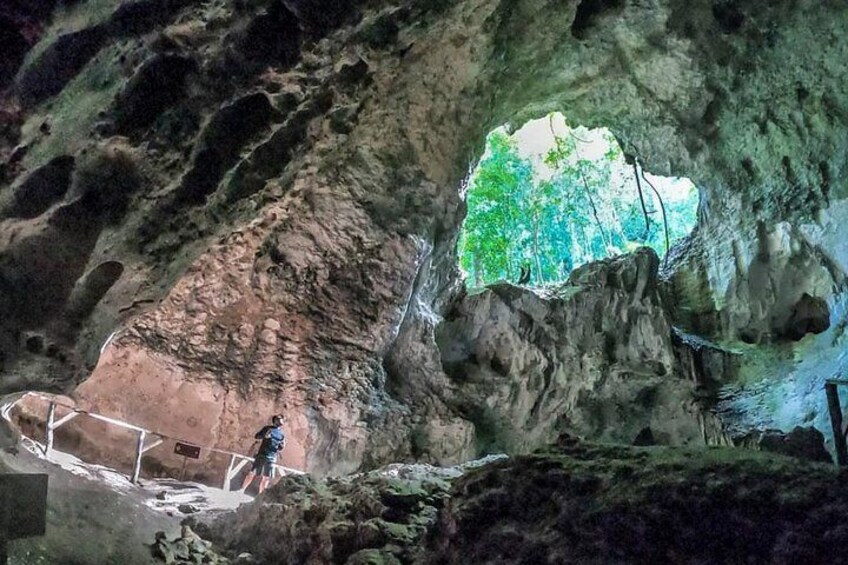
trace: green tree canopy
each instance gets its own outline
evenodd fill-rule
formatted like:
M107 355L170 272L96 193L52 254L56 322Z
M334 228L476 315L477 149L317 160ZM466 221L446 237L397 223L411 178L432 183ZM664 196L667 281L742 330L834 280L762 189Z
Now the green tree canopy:
M671 243L689 233L695 225L698 195L694 185L685 180L650 177L626 163L621 149L607 130L555 128L555 115L550 115L546 151L534 156L522 152L520 131L511 136L502 127L488 135L484 155L470 177L467 193L468 214L460 241L460 265L469 277L469 285L478 287L501 280L516 281L523 267L532 271L531 283L538 286L564 281L572 269L584 263L630 251L641 245L651 246L662 256L666 251L665 222Z

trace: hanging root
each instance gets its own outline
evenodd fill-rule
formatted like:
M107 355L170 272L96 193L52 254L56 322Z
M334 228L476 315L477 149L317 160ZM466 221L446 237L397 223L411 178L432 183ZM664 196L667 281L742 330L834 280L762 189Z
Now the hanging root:
M644 218L646 227L644 239L647 240L650 233L650 221L639 176L638 163L638 158L634 158L633 163L634 177L636 181L637 189Z
M660 204L664 227L665 242L666 246L665 247L664 266L667 265L668 257L670 249L670 243L669 226L667 218L666 208L663 200L657 188L649 180L645 175L644 167L640 163L641 169L641 177L650 187L657 198Z

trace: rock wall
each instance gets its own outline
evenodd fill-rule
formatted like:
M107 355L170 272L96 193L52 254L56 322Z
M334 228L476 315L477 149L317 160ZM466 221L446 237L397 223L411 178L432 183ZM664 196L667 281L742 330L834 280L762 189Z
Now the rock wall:
M476 438L482 449L520 453L554 441L563 430L589 437L631 444L646 427L660 443L678 445L702 439L702 415L694 400L696 377L676 356L670 320L659 298L657 272L659 260L652 250L646 248L622 258L586 265L574 271L566 284L544 299L528 290L502 284L461 300L446 315L436 334L443 367L451 386L448 403L475 425Z
M714 337L772 343L822 329L848 264L839 228L845 195L846 69L841 63L847 9L839 2L564 2L477 0L449 3L279 1L105 0L64 6L27 54L2 104L21 109L3 133L6 178L0 192L0 392L32 388L72 391L93 409L131 415L139 424L180 427L195 415L194 396L228 399L216 426L208 410L197 424L220 446L242 442L270 408L289 413L303 468L336 474L406 456L450 463L493 445L516 446L516 436L502 424L516 418L526 434L543 441L557 416L579 432L626 440L639 427L685 411L686 379L673 362L669 324L652 296L604 288L607 267L592 267L598 293L579 293L554 308L524 293L503 288L463 297L453 253L464 210L458 187L490 127L559 110L586 126L608 125L652 173L690 175L703 190L699 228L673 259L665 305L686 329ZM559 326L584 321L568 311L584 300L605 312L590 319L601 331ZM513 346L517 356L492 367L498 345L475 339L485 329ZM547 350L546 333L586 340L569 354ZM675 416L665 433L669 440L687 441L694 427ZM476 311L516 315L516 319L471 323ZM601 394L602 409L574 399L580 389ZM545 385L546 362L556 385L583 379L575 389ZM606 330L622 319L636 324L625 335ZM618 409L635 421L610 428ZM460 350L480 347L480 360ZM127 394L139 386L150 396Z

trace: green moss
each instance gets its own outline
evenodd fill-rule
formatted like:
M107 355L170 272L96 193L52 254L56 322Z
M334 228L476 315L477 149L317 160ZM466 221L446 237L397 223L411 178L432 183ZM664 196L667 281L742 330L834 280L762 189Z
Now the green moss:
M59 5L54 12L52 23L45 30L40 40L28 54L25 60L24 68L35 60L61 35L76 32L106 22L118 6L121 4L122 0L87 0L82 2L75 2L68 5Z
M123 83L119 69L115 61L126 47L126 43L118 43L105 49L92 59L58 96L41 107L29 117L22 129L23 139L32 144L24 160L25 166L31 170L44 164L54 157L64 154L73 154L87 144L91 137L91 130L98 118L98 114L109 106ZM38 128L46 121L50 122L51 131L49 135L41 135Z
M378 520L382 532L390 542L392 542L404 545L409 545L414 543L419 539L421 532L421 528L399 523L386 521L382 520Z
M396 479L392 478L387 480L382 496L384 501L387 505L411 509L419 504L419 502L427 498L428 494L421 481L413 480Z
M671 556L685 556L687 562L825 562L833 547L828 538L843 544L848 536L840 525L848 516L848 500L837 470L831 466L805 463L775 455L728 448L641 448L573 442L556 449L505 461L473 471L456 481L442 520L451 524L451 533L429 546L437 552L431 562L572 563L597 562L641 563L677 561Z

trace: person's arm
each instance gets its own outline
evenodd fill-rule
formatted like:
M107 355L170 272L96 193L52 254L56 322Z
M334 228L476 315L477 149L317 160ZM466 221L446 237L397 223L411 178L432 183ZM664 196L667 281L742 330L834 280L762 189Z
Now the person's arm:
M269 426L264 426L260 431L256 433L254 437L256 440L260 440L265 438L266 437L269 430Z

